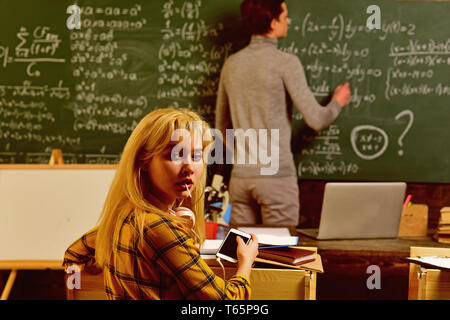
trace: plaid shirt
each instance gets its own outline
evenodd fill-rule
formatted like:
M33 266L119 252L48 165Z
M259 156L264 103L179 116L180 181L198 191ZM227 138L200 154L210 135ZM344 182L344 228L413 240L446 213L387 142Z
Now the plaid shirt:
M107 298L112 299L233 299L250 299L250 282L248 278L242 275L236 275L226 281L215 275L200 255L198 247L194 245L193 239L188 235L180 224L169 219L149 212L146 216L143 238L134 224L134 215L130 214L121 227L118 242L114 245L110 263L103 268ZM67 249L64 260L64 266L67 267L72 264L78 264L85 268L95 266L95 240L97 232L97 227L85 234Z
M95 245L98 228L99 227L95 227L86 233L72 244L70 246L65 252L63 266L67 269L71 265L75 264L79 266L81 270L85 270L89 272L92 270L99 269L98 271L101 272L101 269L95 262Z

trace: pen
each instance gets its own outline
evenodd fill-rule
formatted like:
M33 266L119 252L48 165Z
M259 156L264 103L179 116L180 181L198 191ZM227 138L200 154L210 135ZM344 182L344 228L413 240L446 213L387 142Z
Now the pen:
M189 188L188 187L186 183L185 182L185 186L190 198L192 198L192 195Z
M413 197L411 196L413 195L409 194L406 199L403 205L403 207L406 207L411 199Z

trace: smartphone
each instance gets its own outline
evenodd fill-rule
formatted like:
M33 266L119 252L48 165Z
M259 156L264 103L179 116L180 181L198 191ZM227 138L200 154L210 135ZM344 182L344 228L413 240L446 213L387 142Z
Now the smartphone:
M230 229L224 240L218 250L216 254L217 257L237 264L237 256L236 252L237 248L237 236L241 237L247 245L251 239L251 235L247 233L240 231L236 229Z

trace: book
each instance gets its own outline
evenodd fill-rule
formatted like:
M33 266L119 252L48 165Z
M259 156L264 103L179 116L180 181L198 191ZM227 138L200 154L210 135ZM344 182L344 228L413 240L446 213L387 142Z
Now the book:
M313 261L297 265L287 264L279 262L272 260L265 259L258 257L256 257L255 262L257 262L257 265L266 267L268 266L277 267L275 268L282 267L292 269L303 270L307 270L322 273L324 272L321 258L319 254L315 253Z
M298 243L298 236L280 237L274 236L260 235L262 236L258 236L259 248L264 249L266 249L276 247L281 247L296 246Z
M450 245L450 235L442 234L435 233L432 238L438 242L443 243L449 243Z
M440 221L442 221L444 223L449 223L450 221L450 207L443 207L440 211Z
M272 260L277 261L283 263L296 265L304 263L313 261L315 252L311 250L309 250L293 247L282 247L284 248L270 249L259 249L258 257L268 260Z
M293 246L297 245L298 241L298 236L274 236L265 234L267 235L257 235L259 242L259 249L273 248ZM206 239L200 248L200 253L207 255L215 254L222 243L224 239Z
M433 236L433 239L441 243L450 243L450 207L443 207L440 211L440 216L437 229Z
M224 241L221 239L217 239L219 240L213 239L205 239L205 240L201 247L200 248L200 254L215 255L215 254L222 243Z
M245 232L254 234L257 236L264 235L268 235L282 237L287 237L291 236L291 234L288 228L284 227L239 227L238 229Z
M280 228L258 227L239 227L238 229L245 232L254 234L258 237L259 247L261 249L269 248L274 247L279 247L296 246L298 243L298 236L291 236L288 228Z

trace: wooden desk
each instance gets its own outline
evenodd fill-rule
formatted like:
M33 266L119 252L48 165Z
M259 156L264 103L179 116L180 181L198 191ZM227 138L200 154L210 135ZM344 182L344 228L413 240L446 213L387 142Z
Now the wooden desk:
M65 281L66 285L65 287L67 300L107 300L105 289L103 277L103 272L97 274L93 274L83 270L80 274L81 289L68 289L67 285L68 275L65 276Z
M433 269L425 268L417 264L410 263L409 270L409 280L408 299L413 300L450 300L450 272ZM450 248L415 247L411 247L410 254L411 257L429 256L439 256L441 255L450 256Z
M15 281L18 273L21 270L44 270L48 269L57 270L63 270L62 261L40 261L36 260L34 261L0 261L0 270L11 270L1 295L0 300L7 300L13 287Z
M318 248L318 252L321 256L325 274L320 275L317 284L317 300L346 299L360 299L375 300L380 299L403 300L408 300L409 264L401 259L410 256L410 247L414 246L437 247L446 247L446 245L434 241L429 237L386 239L358 240L325 240L319 241L300 235L299 246L312 246ZM376 265L380 267L381 275L381 289L368 289L365 283L371 274L367 274L367 268L371 265Z
M257 262L252 270L250 279L252 292L251 299L254 300L316 300L317 272L308 270L300 270L284 268L279 270L276 266L270 267L259 267ZM229 280L236 272L236 268L234 264L224 261L225 267L225 278ZM223 278L223 271L215 260L206 260L215 273ZM317 251L317 248L309 247L303 247L307 249Z
M290 269L265 269L253 268L250 280L252 284L252 300L316 300L316 285L317 277L316 272ZM66 296L68 300L106 300L106 295L104 290L103 277L103 273L93 274L83 271L80 273L81 290L76 289L70 290L66 288ZM225 267L226 278L228 279L235 274L235 268L229 267ZM214 266L210 267L217 275L222 276L223 271L220 267Z

